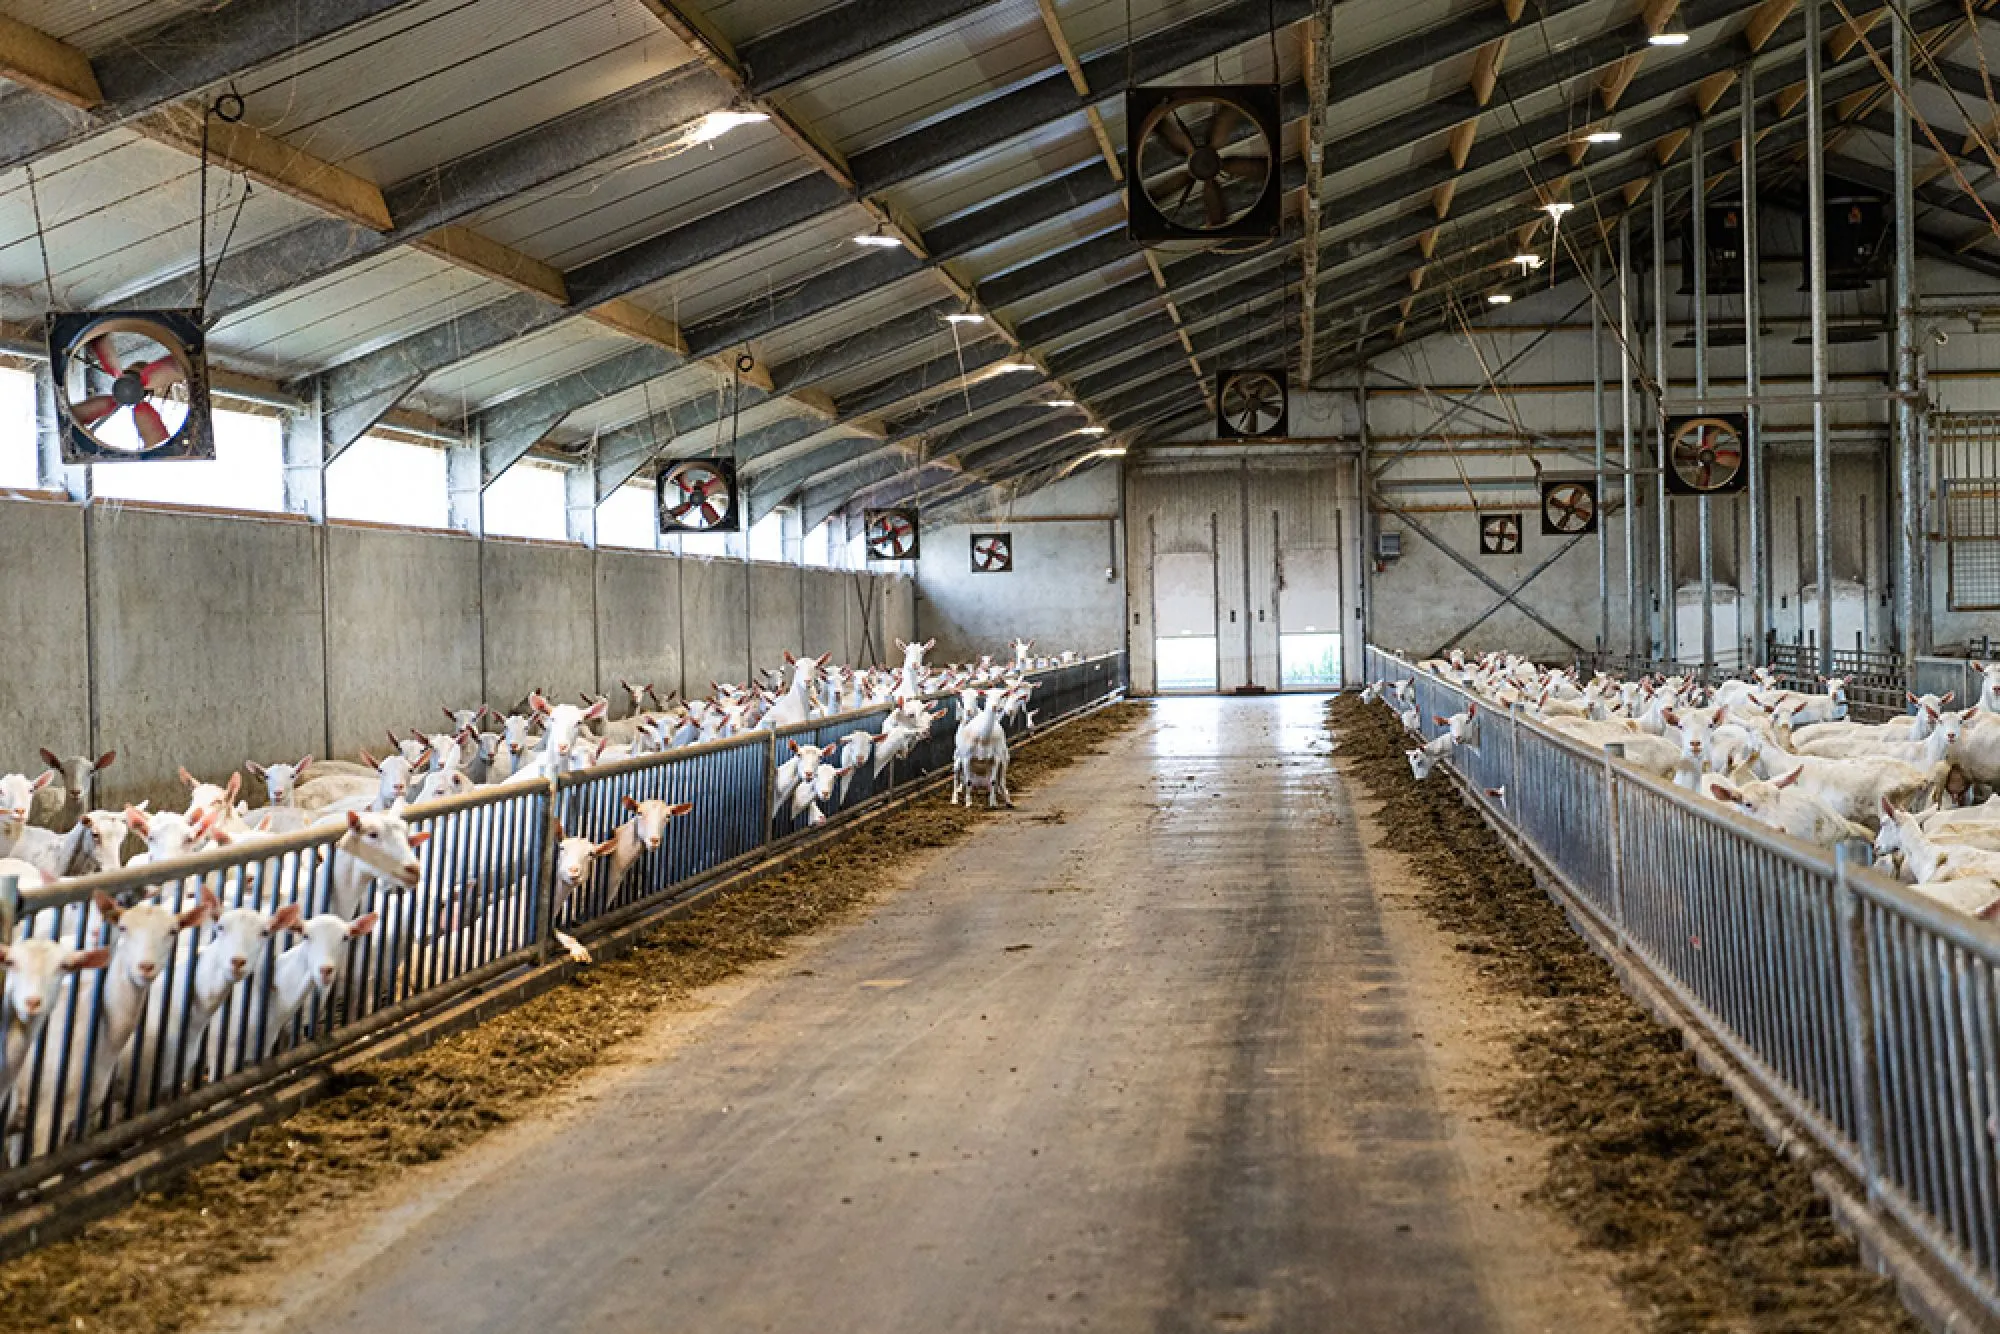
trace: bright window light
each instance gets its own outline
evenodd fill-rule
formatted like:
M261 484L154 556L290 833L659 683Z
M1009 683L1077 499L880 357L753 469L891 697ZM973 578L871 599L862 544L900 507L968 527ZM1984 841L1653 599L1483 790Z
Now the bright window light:
M275 418L217 409L212 413L216 450L215 460L125 463L92 465L93 493L101 498L162 502L190 506L280 512L284 509L282 435L281 422Z
M487 534L558 541L567 539L563 469L525 461L515 465L485 490L484 525Z
M441 529L449 526L449 507L445 452L442 448L370 435L355 442L328 467L325 474L327 512L330 518Z
M602 546L654 550L658 545L658 525L654 488L646 485L624 485L597 509L597 539Z
M784 534L786 511L780 509L772 511L750 527L748 547L750 559L758 561L783 562L785 558L784 545Z
M30 372L0 367L0 487L31 489L38 485L34 377Z
M721 558L731 555L730 540L737 535L719 532L694 533L685 531L679 535L680 551L683 556L707 558Z
M801 563L807 566L825 568L835 565L835 546L832 519L822 522L804 536L802 542Z

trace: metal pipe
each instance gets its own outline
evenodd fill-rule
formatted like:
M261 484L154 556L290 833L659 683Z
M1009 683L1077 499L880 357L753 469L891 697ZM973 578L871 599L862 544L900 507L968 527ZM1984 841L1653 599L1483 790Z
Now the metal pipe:
M1921 454L1916 396L1916 226L1909 108L1904 96L1892 96L1895 236L1894 301L1896 324L1896 384L1900 394L1895 411L1901 541L1898 619L1906 668L1913 670L1916 656L1928 647L1922 628L1928 612L1929 584L1921 512ZM1913 88L1908 23L1892 23L1893 74L1896 87L1906 92Z
M1765 663L1770 596L1767 499L1763 467L1762 407L1756 402L1759 394L1761 303L1758 287L1760 267L1759 214L1757 197L1755 67L1746 62L1739 74L1741 117L1741 241L1744 281L1746 431L1745 438L1749 516L1750 615L1747 664L1755 666ZM1739 600L1739 635L1742 630Z
M1591 291L1591 354L1593 393L1592 404L1595 482L1600 515L1596 535L1599 620L1596 649L1604 653L1609 647L1610 610L1609 573L1609 529L1601 519L1608 497L1606 482L1606 424L1604 406L1602 267L1602 250L1594 248L1591 254L1589 276Z
M1668 387L1667 366L1668 343L1666 307L1665 186L1657 176L1653 183L1653 294L1655 399L1653 406L1657 474L1655 478L1656 502L1658 582L1656 592L1660 617L1660 631L1655 658L1671 661L1677 657L1676 592L1674 585L1671 518L1668 508L1665 472L1667 461L1664 403Z
M1625 652L1636 655L1639 651L1641 615L1634 460L1632 357L1633 353L1631 221L1629 211L1620 217L1618 286L1619 304L1619 358L1624 556L1628 622Z
M1817 671L1823 676L1831 673L1833 609L1831 519L1831 460L1827 434L1827 405L1818 397L1826 392L1828 367L1827 332L1822 9L1820 0L1809 0L1805 6L1807 77L1807 131L1808 235L1814 444L1813 459L1815 540L1815 581L1818 591Z
M1695 380L1697 397L1706 400L1708 390L1708 261L1706 215L1706 124L1698 122L1693 131L1690 154L1694 308ZM1712 498L1704 493L1697 499L1702 650L1702 665L1705 677L1714 669L1714 584Z

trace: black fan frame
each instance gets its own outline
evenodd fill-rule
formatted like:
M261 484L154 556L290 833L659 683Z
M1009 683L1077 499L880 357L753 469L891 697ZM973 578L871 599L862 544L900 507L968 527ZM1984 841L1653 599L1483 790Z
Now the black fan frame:
M1282 170L1284 147L1280 89L1274 84L1189 86L1145 86L1127 90L1125 103L1128 161L1126 192L1130 236L1141 245L1277 241L1282 234ZM1245 110L1269 146L1270 169L1262 196L1240 217L1216 229L1189 229L1170 220L1154 205L1141 176L1142 129L1157 109L1169 103L1188 103L1209 99L1231 101Z
M211 397L205 351L204 314L198 309L152 309L148 310L51 311L45 321L45 334L61 425L60 438L62 461L71 466L107 463L213 460L215 456ZM181 429L159 447L133 452L102 447L67 411L67 368L71 356L96 326L112 320L156 324L165 337L155 337L165 347L170 340L179 343L189 363L185 384L189 410Z
M1544 476L1539 485L1541 533L1546 536L1573 537L1596 533L1601 519L1601 501L1595 477L1576 477ZM1563 528L1552 521L1550 507L1552 494L1560 488L1578 487L1590 496L1591 506L1588 522L1580 528Z
M727 456L674 459L661 466L656 477L656 513L659 531L664 535L742 532L742 517L745 498L738 478L734 459ZM722 521L711 527L701 527L684 523L670 514L668 502L668 486L674 474L694 466L709 467L724 479L730 500L729 507Z
M1670 495L1680 497L1735 494L1747 489L1749 470L1749 431L1747 413L1705 413L1693 415L1670 417L1667 422L1667 464L1665 474L1666 489ZM1744 455L1733 476L1727 481L1704 490L1683 477L1673 462L1674 447L1681 434L1688 426L1701 421L1716 421L1724 424L1734 431L1744 450Z
M1216 381L1216 430L1218 438L1236 440L1281 439L1289 435L1289 386L1287 369L1281 365L1220 369ZM1269 430L1258 433L1238 431L1227 419L1224 409L1226 390L1234 380L1251 375L1268 377L1279 387L1280 409L1278 419Z
M1481 512L1477 514L1481 555L1512 556L1522 553L1524 541L1524 516L1518 511L1504 512ZM1502 546L1487 533L1487 524L1495 520L1511 520L1514 525L1513 541L1511 546Z
M863 540L865 560L883 562L920 559L922 533L919 513L915 508L905 507L868 508L864 512ZM878 555L872 533L879 519L899 516L909 524L911 532L910 549L903 555Z
M990 532L973 532L970 536L969 552L971 572L975 574L998 574L1013 573L1014 565L1011 531L994 531ZM997 541L1000 545L1000 559L998 564L990 568L982 568L979 562L979 549L981 542Z

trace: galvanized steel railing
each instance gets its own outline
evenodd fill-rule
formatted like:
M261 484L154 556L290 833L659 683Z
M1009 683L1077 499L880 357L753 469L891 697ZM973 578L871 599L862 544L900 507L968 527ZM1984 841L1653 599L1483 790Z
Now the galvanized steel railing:
M1652 980L1853 1178L1861 1205L1877 1218L1898 1222L1979 1309L2000 1317L2000 929L1946 909L1871 870L1794 840L1641 773L1521 715L1480 704L1476 737L1447 760L1490 814L1539 859L1613 949ZM1443 730L1433 719L1463 711L1468 693L1372 645L1367 651L1370 680L1413 679L1426 738Z
M372 930L351 939L330 983L311 986L289 1016L276 999L286 936L265 938L245 977L231 982L204 1026L197 996L198 953L215 939L213 926L181 932L157 979L137 991L146 1014L114 1060L100 1049L117 1028L107 989L121 984L100 968L64 980L38 1032L0 1076L0 1105L7 1109L0 1201L267 1082L280 1073L549 954L555 931L582 932L672 899L802 833L807 820L772 808L774 772L792 742L833 747L828 760L837 763L841 738L860 728L879 733L889 710L874 708L605 765L549 781L495 787L403 810L413 832L425 835L420 883L411 889L354 876L359 864L338 846L349 831L338 822L153 865L67 881L20 896L17 936L60 940L81 951L106 934L91 902L100 893L126 904L149 900L180 914L213 893L224 907L274 912L296 902L303 916L378 914ZM607 863L565 903L554 894L556 841L565 834L605 842L649 798L694 808L667 823L657 848L643 848L621 884L611 884ZM951 697L937 697L946 710L924 741L877 773L870 759L820 809L829 820L950 766L957 720ZM1122 652L1036 673L1029 708L1038 727L1111 698L1125 689ZM89 1073L109 1067L109 1086L94 1096ZM1029 729L1025 711L1007 726L1015 738Z

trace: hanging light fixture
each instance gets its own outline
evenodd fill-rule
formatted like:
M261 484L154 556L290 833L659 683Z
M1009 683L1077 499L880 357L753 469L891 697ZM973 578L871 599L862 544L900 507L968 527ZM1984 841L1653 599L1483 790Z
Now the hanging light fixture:
M1073 408L1078 405L1075 399L1059 398L1045 401L1043 406L1050 408L1061 409Z
M697 144L713 142L737 127L769 121L767 113L730 110L709 112L696 124L690 136L690 142Z
M1524 273L1532 272L1538 270L1544 262L1542 257L1537 253L1529 251L1524 251L1512 257L1510 262L1521 267Z
M1511 303L1513 296L1505 292L1495 292L1488 295L1487 299L1490 304L1498 306Z
M1584 136L1584 141L1588 144L1606 144L1619 142L1622 138L1622 133L1615 129L1606 128L1590 132Z
M875 232L855 236L852 239L854 244L865 247L886 249L899 247L903 244L899 238L885 235L879 227Z
M1650 35L1648 39L1650 45L1661 47L1674 47L1687 44L1691 39L1689 34L1684 30L1670 29Z
M1541 206L1543 211L1547 213L1555 223L1559 224L1564 216L1575 208L1574 204L1568 201L1554 200Z
M1016 361L1004 361L993 366L990 373L994 375L1029 372L1037 371L1036 367L1028 363Z
M984 322L985 317L981 315L972 313L952 313L944 317L947 323L956 324L976 324Z

